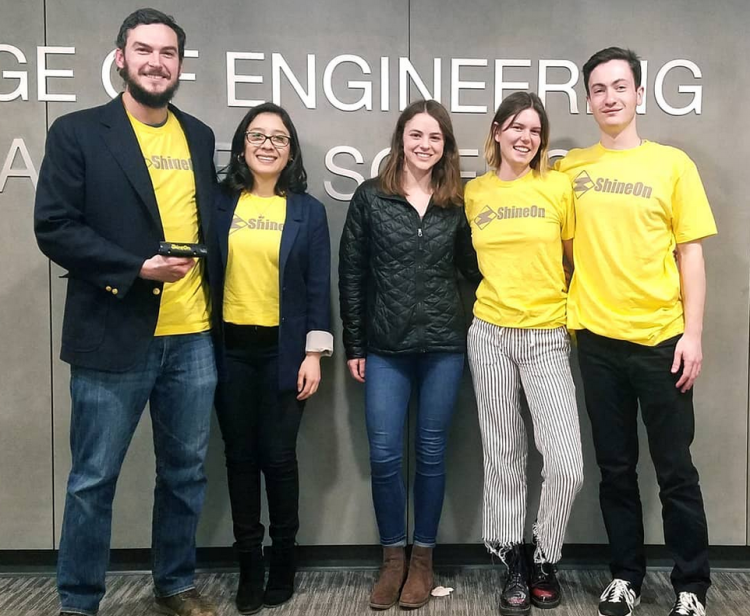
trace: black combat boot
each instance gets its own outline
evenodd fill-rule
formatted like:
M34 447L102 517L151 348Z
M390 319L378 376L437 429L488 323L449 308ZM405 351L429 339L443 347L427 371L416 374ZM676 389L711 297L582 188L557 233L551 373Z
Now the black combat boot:
M528 580L529 576L524 544L520 543L513 546L505 555L504 559L508 572L500 599L499 609L501 616L522 616L529 614L531 607Z

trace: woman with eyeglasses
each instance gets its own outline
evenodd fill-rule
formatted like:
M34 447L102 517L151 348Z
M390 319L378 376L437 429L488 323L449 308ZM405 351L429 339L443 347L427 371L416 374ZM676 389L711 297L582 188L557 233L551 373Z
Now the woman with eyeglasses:
M295 570L294 543L299 526L298 509L299 490L296 441L305 402L317 391L321 378L320 357L332 354L333 340L330 330L330 240L324 206L306 192L307 180L296 130L286 110L268 102L250 110L241 121L232 139L231 154L217 204L217 227L225 270L222 309L224 335L226 379L218 385L215 405L224 443L235 544L239 556L240 578L235 602L241 614L252 614L265 605L271 607L287 601L293 595ZM261 471L265 479L272 546L269 577L265 589L262 550L264 527L261 523Z

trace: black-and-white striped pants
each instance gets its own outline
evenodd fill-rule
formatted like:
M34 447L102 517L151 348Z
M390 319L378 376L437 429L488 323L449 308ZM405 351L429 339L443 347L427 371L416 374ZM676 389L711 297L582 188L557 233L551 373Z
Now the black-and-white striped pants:
M527 458L527 435L521 415L521 387L525 393L533 423L536 446L543 458L541 499L534 530L537 542L536 560L555 563L560 560L565 531L574 499L582 484L583 470L579 424L574 385L569 363L570 343L566 329L519 329L497 326L475 318L468 332L468 357L476 395L484 457L483 539L488 549L502 558L509 547L523 541L526 512L527 490L526 472Z

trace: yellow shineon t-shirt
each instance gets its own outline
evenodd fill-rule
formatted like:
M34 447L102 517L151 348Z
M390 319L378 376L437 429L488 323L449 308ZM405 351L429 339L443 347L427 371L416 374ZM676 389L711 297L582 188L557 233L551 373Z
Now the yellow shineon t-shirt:
M180 243L196 243L200 242L199 218L195 194L195 182L190 151L184 134L177 118L169 111L167 122L163 126L155 127L144 124L128 114L146 163L154 190L166 241ZM177 282L164 284L155 336L186 334L203 332L210 329L210 312L208 295L204 275L204 259L199 260L183 279Z
M260 197L243 192L237 203L229 235L229 249L224 296L224 321L241 325L278 326L280 317L279 268L279 253L282 232L286 217L286 199L282 197Z
M465 208L472 232L472 238L483 279L477 290L473 313L477 318L502 327L551 329L565 325L567 288L562 261L562 240L571 239L576 231L571 183L563 173L549 171L543 177L533 171L514 181L503 181L492 171L469 182L465 190Z
M598 144L588 148L573 150L555 166L572 179L575 196L577 230L574 245L575 272L572 278L568 304L568 324L571 329L587 329L599 335L649 346L654 346L685 331L679 274L674 252L676 244L693 241L716 234L716 225L696 167L685 153L675 148L645 141L638 147L626 150L609 150Z

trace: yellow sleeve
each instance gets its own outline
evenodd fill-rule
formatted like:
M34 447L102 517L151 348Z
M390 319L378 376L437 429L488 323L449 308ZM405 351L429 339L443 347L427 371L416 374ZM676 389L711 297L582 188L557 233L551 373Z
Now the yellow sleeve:
M673 232L677 243L684 243L696 240L716 234L717 230L714 218L707 197L696 166L690 159L675 184L672 198L673 226Z
M464 189L464 209L467 220L470 224L474 216L473 212L474 208L474 195L476 191L475 186L475 180L470 180L466 185Z

